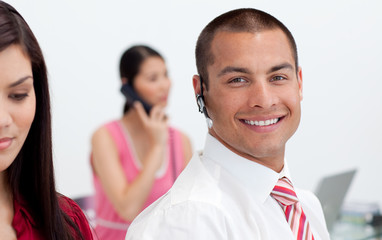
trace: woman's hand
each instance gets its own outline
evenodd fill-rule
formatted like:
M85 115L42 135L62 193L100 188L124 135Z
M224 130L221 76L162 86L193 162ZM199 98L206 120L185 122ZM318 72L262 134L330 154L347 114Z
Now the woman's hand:
M137 101L133 105L136 110L147 135L149 139L148 145L153 147L158 146L163 147L167 144L168 134L167 128L168 120L163 108L159 106L153 106L148 116L141 103Z
M145 111L142 104L139 102L135 102L133 106L137 112L139 118L143 127L145 134L147 137L147 149L141 159L143 166L143 168L149 171L155 171L161 167L164 158L168 136L168 120L163 108L159 106L154 106L151 110L149 116Z

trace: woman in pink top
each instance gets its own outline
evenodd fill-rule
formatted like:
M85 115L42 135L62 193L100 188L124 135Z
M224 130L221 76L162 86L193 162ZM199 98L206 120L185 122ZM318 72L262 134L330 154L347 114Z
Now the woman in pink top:
M146 46L133 46L123 54L120 63L120 75L123 84L121 90L126 97L126 102L123 116L119 119L108 123L100 127L94 134L92 138L92 164L94 177L96 222L95 231L99 239L124 239L128 226L137 215L145 208L169 190L176 178L190 159L192 151L189 139L183 134L177 130L168 126L168 120L164 110L166 106L171 83L168 77L165 63L163 57L156 51Z

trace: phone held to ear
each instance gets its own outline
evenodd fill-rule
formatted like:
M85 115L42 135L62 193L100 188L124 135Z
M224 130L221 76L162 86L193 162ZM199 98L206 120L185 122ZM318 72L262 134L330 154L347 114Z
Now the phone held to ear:
M132 105L134 101L140 101L142 104L147 114L149 114L152 107L151 105L150 105L141 98L132 87L132 86L126 83L127 84L123 84L121 88L121 91L125 97L129 105Z

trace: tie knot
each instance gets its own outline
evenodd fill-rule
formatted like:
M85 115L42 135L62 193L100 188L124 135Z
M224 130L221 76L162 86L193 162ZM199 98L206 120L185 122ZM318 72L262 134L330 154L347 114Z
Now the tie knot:
M298 199L295 192L293 187L289 179L285 177L279 179L277 183L271 193L271 196L281 204L284 206L288 206L294 204L299 201L298 200Z

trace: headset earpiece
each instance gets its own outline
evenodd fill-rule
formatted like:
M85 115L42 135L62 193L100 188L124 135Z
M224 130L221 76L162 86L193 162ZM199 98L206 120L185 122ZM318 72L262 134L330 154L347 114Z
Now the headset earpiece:
M204 100L203 89L203 81L201 76L200 78L200 94L197 94L196 97L197 103L199 110L199 112L203 113L206 119L207 124L208 128L211 128L213 126L213 122L211 118L209 116L207 112L207 111Z
M204 113L205 105L203 96L202 96L198 94L196 96L197 100L197 104L199 109L199 112Z
M213 122L211 118L209 116L207 112L207 111L204 101L204 96L197 94L196 96L197 100L197 104L199 108L199 112L203 113L206 119L207 124L208 128L211 128L213 124Z

